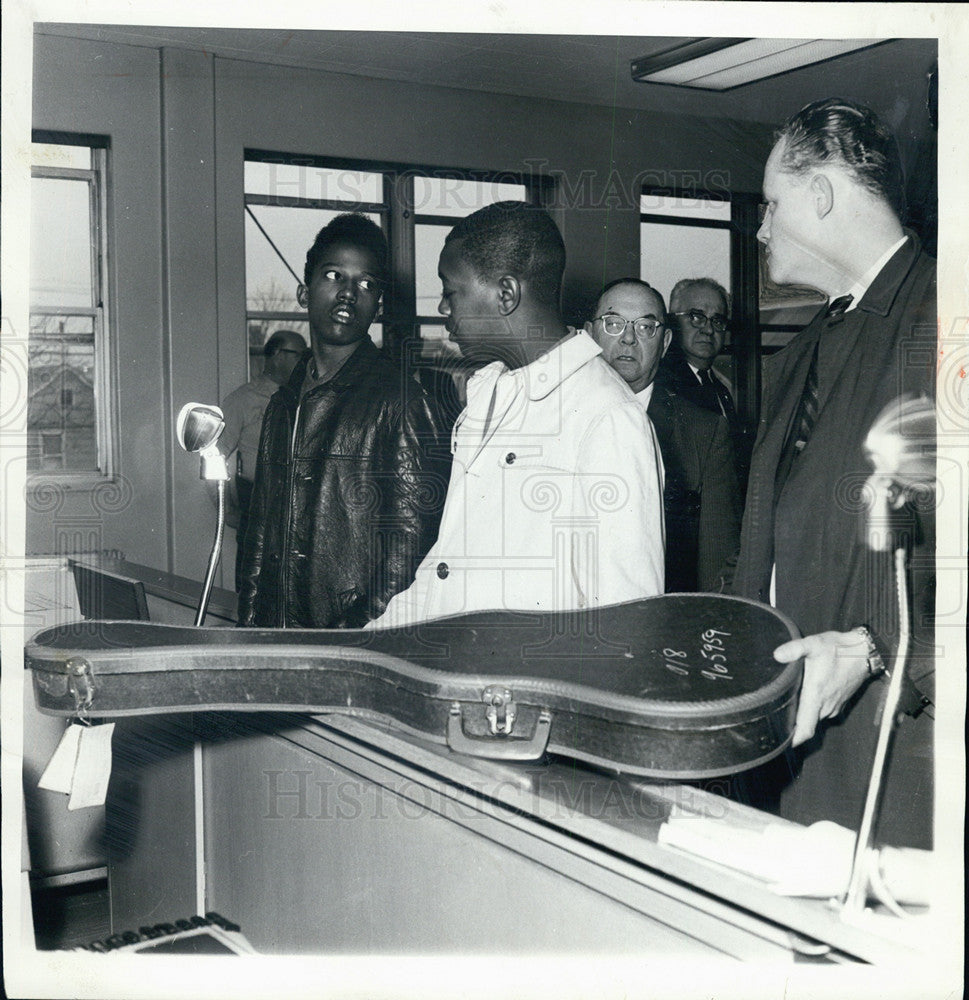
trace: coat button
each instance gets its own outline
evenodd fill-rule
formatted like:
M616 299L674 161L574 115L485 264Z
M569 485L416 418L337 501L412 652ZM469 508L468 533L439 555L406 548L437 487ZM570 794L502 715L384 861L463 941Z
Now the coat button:
M446 562L442 562L438 564L436 572L438 577L443 580L447 578L449 574L449 568Z
M510 451L506 456L505 460L506 464L510 465L514 463L516 459L516 454Z

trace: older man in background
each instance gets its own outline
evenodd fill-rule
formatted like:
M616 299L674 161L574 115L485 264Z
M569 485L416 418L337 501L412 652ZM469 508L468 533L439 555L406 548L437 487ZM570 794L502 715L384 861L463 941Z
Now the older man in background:
M680 279L671 291L669 319L673 334L671 346L660 367L659 380L679 396L704 409L724 417L728 424L738 478L742 489L746 483L751 445L736 409L728 382L717 370L714 363L723 350L729 327L729 306L727 293L721 284L709 277Z

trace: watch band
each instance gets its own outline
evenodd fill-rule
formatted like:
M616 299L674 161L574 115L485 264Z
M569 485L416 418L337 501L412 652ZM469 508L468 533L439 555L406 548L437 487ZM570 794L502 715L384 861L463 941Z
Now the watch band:
M889 671L886 666L869 629L866 625L859 625L851 630L863 637L867 646L866 655L868 671L870 678L884 674L888 675Z

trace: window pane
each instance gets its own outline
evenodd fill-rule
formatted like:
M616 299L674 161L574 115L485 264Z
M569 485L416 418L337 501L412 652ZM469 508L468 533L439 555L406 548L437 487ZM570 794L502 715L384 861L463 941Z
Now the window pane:
M761 325L787 325L801 327L806 326L826 301L826 297L821 292L808 286L790 285L778 285L771 281L764 247L759 243L758 248L759 287L759 319ZM772 337L770 341L764 340L764 345L781 346L794 334L788 333Z
M33 143L31 153L33 166L81 169L91 169L91 148L84 146L77 146L41 143Z
M730 230L687 226L676 226L645 222L641 226L641 262L640 277L656 288L663 296L668 308L670 292L677 281L684 278L709 277L720 283L729 293L730 287Z
M416 213L462 217L495 202L507 200L526 201L526 190L523 184L469 180L441 177L415 177L414 208Z
M33 308L90 308L96 304L93 285L91 250L90 186L87 180L60 179L36 177L31 181L31 232L30 299Z
M729 222L731 218L731 204L729 200L725 201L701 198L675 197L657 194L642 194L640 212L678 217Z
M246 212L246 268L247 310L254 311L292 312L301 310L296 298L297 280L290 273L266 238ZM287 207L253 206L252 211L262 227L302 282L306 253L312 245L319 230L335 217L339 212ZM380 217L376 214L366 214L369 219L380 225Z
M416 310L418 316L434 316L438 314L438 307L441 297L441 283L438 274L438 262L446 237L450 230L447 226L422 225L418 223L415 227L415 264Z
M345 201L349 211L355 204L366 203L383 204L383 174L312 166L246 161L244 182L246 193L292 198Z
M422 346L421 353L422 358L455 358L460 357L460 351L456 344L449 341L447 332L443 324L425 324L420 325L420 334Z
M57 316L32 316L29 352L27 460L28 471L86 472L99 470L96 417L94 318L61 315Z

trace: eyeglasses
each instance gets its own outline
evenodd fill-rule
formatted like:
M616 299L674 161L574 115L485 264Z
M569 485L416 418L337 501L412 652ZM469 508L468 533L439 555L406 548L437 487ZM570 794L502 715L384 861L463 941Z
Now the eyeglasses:
M622 336L630 323L637 338L641 340L649 340L654 338L662 325L660 321L643 317L633 320L627 320L615 313L607 313L597 318L601 323L606 334L615 337Z
M702 329L709 322L714 331L721 334L727 331L728 325L727 317L720 314L709 316L697 308L684 311L674 312L673 315L680 317L688 316L692 326L697 329Z

